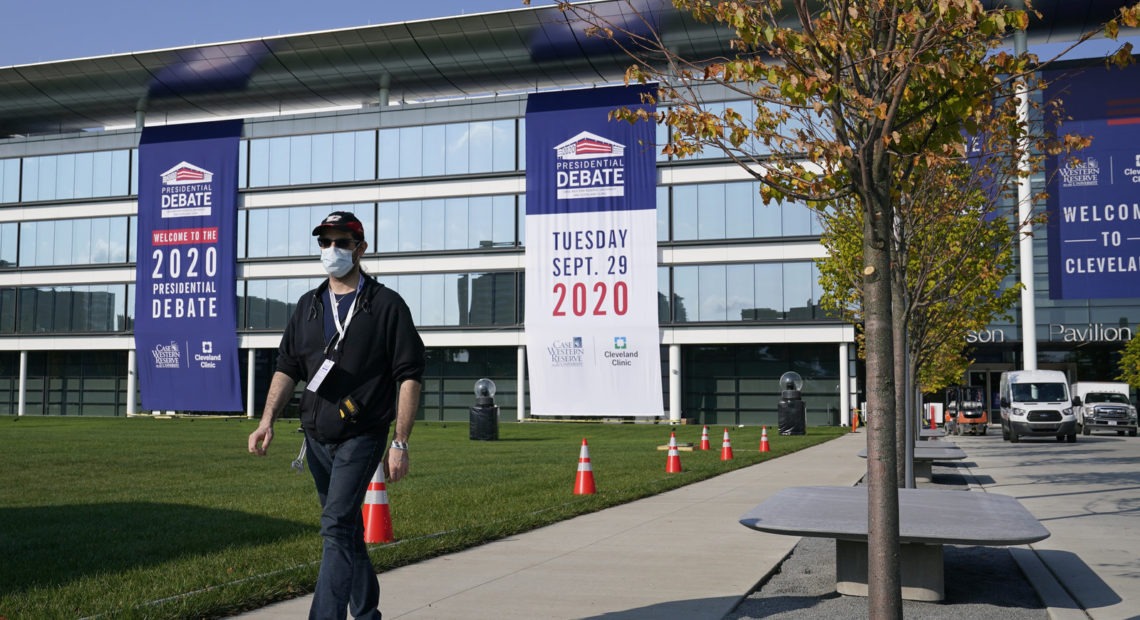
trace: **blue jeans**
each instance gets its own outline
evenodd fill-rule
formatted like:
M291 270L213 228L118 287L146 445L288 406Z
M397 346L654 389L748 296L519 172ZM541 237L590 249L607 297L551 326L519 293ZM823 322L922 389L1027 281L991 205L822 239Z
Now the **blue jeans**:
M383 454L387 433L379 435L362 435L338 443L324 444L306 435L308 462L322 508L320 524L323 547L321 565L309 616L310 620L344 620L349 610L356 619L379 620L379 584L364 542L362 504L369 484Z

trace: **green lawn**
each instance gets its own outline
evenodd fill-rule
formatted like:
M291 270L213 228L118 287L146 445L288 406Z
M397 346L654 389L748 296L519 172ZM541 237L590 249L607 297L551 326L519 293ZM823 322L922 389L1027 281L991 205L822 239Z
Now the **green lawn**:
M0 416L0 618L11 620L57 618L218 618L310 591L317 575L320 550L317 500L308 471L298 474L289 467L302 442L295 420L280 421L267 459L247 454L246 437L256 424L243 420L25 417ZM666 452L657 450L675 429L679 442L699 443L701 426L582 423L503 423L497 442L470 441L468 423L417 423L411 442L411 475L387 487L396 542L371 547L372 558L380 572L677 487L831 439L846 431L831 427L809 428L807 436L783 437L769 431L771 453L759 453L760 427L730 429L736 459L725 462L719 459L723 427L709 427L713 450L681 453L684 473L665 474ZM581 439L587 438L598 494L590 496L572 495Z

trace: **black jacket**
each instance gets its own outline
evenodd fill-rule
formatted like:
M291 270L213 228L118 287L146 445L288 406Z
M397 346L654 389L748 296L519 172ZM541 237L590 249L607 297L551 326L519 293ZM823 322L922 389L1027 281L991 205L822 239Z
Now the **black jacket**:
M425 366L424 345L413 323L408 306L398 294L365 274L365 280L343 343L335 350L324 338L324 313L327 308L328 280L301 297L281 340L276 369L298 382L311 380L326 358L335 361L334 369L323 381L317 394L305 388L300 405L302 427L312 436L321 442L338 442L361 434L383 432L395 417L399 382L406 380L421 381Z

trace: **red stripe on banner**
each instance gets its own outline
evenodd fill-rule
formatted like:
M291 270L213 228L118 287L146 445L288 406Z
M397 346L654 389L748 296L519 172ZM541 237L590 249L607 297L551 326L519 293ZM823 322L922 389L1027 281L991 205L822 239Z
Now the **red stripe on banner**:
M152 246L158 246L189 244L218 243L218 227L208 227L206 228L193 228L158 230L152 232Z
M1125 125L1140 124L1140 117L1131 117L1129 118L1113 118L1107 119L1107 124L1111 126L1116 125Z

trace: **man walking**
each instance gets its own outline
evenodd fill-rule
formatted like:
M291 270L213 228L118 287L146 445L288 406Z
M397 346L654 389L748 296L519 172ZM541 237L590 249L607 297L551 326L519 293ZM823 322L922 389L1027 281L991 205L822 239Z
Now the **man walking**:
M350 212L333 212L313 229L329 279L301 297L282 338L260 425L248 437L249 452L264 456L273 438L273 423L286 406L298 381L307 382L300 405L308 461L321 505L322 561L310 612L310 619L344 619L349 611L355 619L378 619L379 585L364 542L362 505L368 485L383 456L391 423L395 421L394 436L383 463L387 479L394 483L406 475L409 467L408 442L419 403L425 360L424 347L404 299L363 272L359 262L367 247L361 222Z

